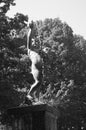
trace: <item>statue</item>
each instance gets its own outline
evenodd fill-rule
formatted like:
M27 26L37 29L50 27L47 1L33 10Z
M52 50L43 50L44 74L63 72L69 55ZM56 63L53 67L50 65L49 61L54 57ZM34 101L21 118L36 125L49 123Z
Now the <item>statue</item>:
M25 99L25 104L28 104L33 102L37 99L39 98L39 91L42 80L42 60L39 54L32 50L31 51L32 40L32 36L33 24L32 23L30 24L29 25L27 33L27 54L30 60L31 60L31 64L30 69L31 67L31 72L30 72L34 80L34 82L31 86L29 91L28 89L27 95Z

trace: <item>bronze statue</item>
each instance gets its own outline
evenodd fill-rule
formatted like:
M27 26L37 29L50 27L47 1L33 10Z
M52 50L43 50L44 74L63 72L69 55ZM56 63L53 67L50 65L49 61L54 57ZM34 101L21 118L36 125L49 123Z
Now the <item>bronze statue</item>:
M28 28L27 35L27 54L30 60L31 60L31 64L30 69L31 67L31 72L30 72L34 80L34 82L31 86L29 91L28 89L28 91L25 102L27 104L29 101L33 102L33 100L38 99L39 95L39 91L42 80L42 60L39 54L36 52L32 50L31 51L32 39L32 34L33 26L31 23Z

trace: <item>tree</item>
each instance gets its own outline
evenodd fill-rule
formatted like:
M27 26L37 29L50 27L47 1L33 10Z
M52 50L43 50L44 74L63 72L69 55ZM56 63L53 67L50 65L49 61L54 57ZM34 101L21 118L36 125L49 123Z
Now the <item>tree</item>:
M71 27L66 23L62 23L62 21L58 18L54 18L56 19L46 19L43 21L39 21L33 22L34 26L34 33L33 37L35 38L35 45L31 48L34 49L41 54L40 55L43 59L43 80L40 93L40 100L41 100L58 108L59 107L62 115L61 116L58 121L59 123L59 129L77 129L83 127L84 130L85 128L85 120L86 122L85 115L86 117L85 112L86 104L85 106L86 77L86 41L83 37L75 35L73 35L73 31ZM28 17L22 14L18 13L12 18L7 17L6 14L10 7L10 5L14 5L14 1L10 0L11 1L6 1L2 1L0 2L4 4L1 8L0 23L0 110L5 109L9 107L16 106L20 104L23 101L26 90L30 87L30 62L26 54L26 37L19 37L21 32L22 32L22 36L26 29L27 29L25 21L27 22L28 18ZM79 118L76 118L78 114Z
M48 19L42 22L38 23L38 31L40 31L43 37L42 38L42 43L43 49L46 48L44 49L48 48L48 51L45 52L47 53L43 55L44 57L44 79L43 83L45 87L46 85L45 92L45 93L43 97L45 102L49 103L60 109L61 115L58 121L58 129L69 129L67 130L74 129L85 129L85 114L86 116L85 109L86 105L85 104L86 100L85 102L86 80L86 65L85 58L86 60L85 45L86 41L81 36L73 35L73 32L71 28L65 23L63 23L57 19L51 20L52 19L48 20ZM48 31L48 29L49 27L50 31ZM45 24L45 21L46 21L47 24ZM76 117L79 116L79 118Z
M0 3L1 4L0 13L0 110L6 109L13 106L19 105L22 100L22 97L23 93L18 91L18 88L24 86L24 82L21 82L25 74L23 74L23 77L19 78L23 72L19 66L20 65L21 67L20 58L22 57L21 54L26 53L21 49L21 45L26 44L22 40L16 37L21 29L22 28L26 26L27 25L23 22L26 21L27 21L27 16L25 16L22 14L16 14L14 18L13 19L6 16L7 11L10 9L10 5L15 5L14 2L14 0L8 0L10 1L4 0L2 0Z
M15 5L14 1L16 0L8 0L10 1L5 0L1 0L0 3L1 7L0 8L0 13L4 15L5 14L6 14L8 10L9 10L11 5L14 6Z

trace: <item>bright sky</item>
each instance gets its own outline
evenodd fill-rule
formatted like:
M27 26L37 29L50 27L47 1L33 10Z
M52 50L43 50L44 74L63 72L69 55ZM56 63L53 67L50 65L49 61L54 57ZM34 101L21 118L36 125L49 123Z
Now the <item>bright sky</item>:
M74 33L74 34L78 34L82 35L86 40L86 13L85 15L86 11L86 0L15 0L16 6L12 7L8 13L11 17L12 16L17 13L17 12L22 13L26 15L27 14L29 16L30 20L44 20L46 18L55 18L59 17L61 21L62 19L63 23L64 21L73 29Z

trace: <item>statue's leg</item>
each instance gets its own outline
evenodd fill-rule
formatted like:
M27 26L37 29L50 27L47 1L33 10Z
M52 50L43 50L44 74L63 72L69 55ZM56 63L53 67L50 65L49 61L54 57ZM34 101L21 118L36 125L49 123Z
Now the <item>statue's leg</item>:
M30 90L28 92L27 97L31 100L35 98L36 98L35 93L36 93L39 81L37 79L33 85L32 83Z
M32 94L34 92L34 88L36 90L37 87L39 82L37 79L34 84L32 84L30 89L28 93L28 94Z
M27 97L33 101L37 102L38 100L39 102L39 91L40 93L41 80L37 80L31 87L31 88L28 92Z
M36 100L36 99L39 100L39 89L41 84L42 78L42 72L39 70L35 68L35 69L32 70L32 73L34 81L35 81L31 86L30 90L28 92L27 97L32 100L33 97L33 100L37 101Z

